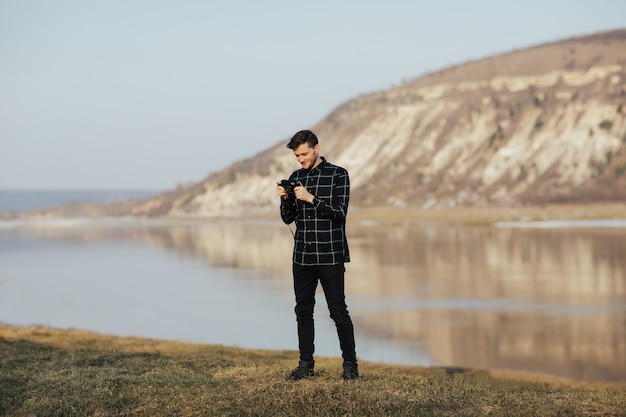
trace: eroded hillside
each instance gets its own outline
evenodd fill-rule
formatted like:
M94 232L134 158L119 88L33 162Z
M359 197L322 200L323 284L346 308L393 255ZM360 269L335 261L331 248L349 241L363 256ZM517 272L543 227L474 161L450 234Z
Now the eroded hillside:
M458 65L420 77L390 89L360 96L342 104L314 126L302 126L314 130L321 139L321 152L328 160L349 169L352 185L351 206L362 207L394 206L424 208L466 206L520 205L568 202L626 201L626 29L551 43ZM116 208L116 214L187 216L218 216L262 212L276 209L275 181L286 177L299 166L285 144L288 138L283 138L261 155L253 155L191 186L178 189L149 200Z

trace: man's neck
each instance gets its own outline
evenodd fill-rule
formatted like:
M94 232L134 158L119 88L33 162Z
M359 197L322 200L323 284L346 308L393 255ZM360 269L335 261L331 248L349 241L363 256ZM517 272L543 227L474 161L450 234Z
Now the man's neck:
M315 162L311 168L309 169L311 170L315 168L320 165L323 161L322 157L318 155Z

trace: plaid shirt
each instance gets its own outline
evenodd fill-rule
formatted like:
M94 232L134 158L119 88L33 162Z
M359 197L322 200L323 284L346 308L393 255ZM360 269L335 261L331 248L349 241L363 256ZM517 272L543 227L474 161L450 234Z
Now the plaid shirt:
M292 191L286 199L281 199L280 211L283 222L290 225L295 219L296 229L293 256L293 263L304 266L323 265L334 265L350 261L348 246L345 230L350 188L348 171L343 168L329 163L321 156L322 162L310 170L300 169L292 173L289 179L301 182L311 194L315 196L312 204L296 199Z

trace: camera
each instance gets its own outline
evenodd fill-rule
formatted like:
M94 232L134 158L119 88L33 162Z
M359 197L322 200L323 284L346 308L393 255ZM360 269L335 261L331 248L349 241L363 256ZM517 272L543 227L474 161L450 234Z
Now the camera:
M300 185L299 182L298 182L294 180L282 180L280 184L286 191L292 191L295 187Z

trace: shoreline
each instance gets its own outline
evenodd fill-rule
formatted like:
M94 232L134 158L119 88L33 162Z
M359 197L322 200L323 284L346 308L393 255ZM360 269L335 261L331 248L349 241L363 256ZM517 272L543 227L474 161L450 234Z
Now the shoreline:
M624 203L563 204L502 207L483 207L421 208L384 206L380 207L350 207L346 222L373 223L392 225L422 224L487 225L506 222L533 222L595 220L626 220L626 202ZM151 217L131 215L76 215L70 216L62 215L63 209L53 208L48 211L42 210L32 212L0 213L0 221L32 223L51 221L62 222L96 220L107 222L123 220L144 222L154 224L161 222L169 223L176 222L252 221L281 221L277 210L267 209L238 213L234 215L196 216L157 216Z
M600 204L584 204L550 205L506 207L461 207L434 209L422 209L387 207L354 209L347 216L353 220L361 220L380 221L396 223L417 222L450 223L469 225L478 225L509 221L529 222L534 221L619 219L626 219L626 203L604 203Z
M74 328L66 329L37 325L19 326L0 322L0 338L13 341L23 340L68 349L98 348L97 349L136 353L140 352L173 355L189 354L209 349L250 357L267 355L284 357L290 365L297 360L297 351L288 349L277 349L249 348L215 344L163 339L140 336L124 336ZM496 377L526 381L560 383L574 385L594 385L601 384L622 387L626 390L626 381L617 381L597 380L591 381L577 380L551 374L536 372L529 372L501 369L479 369L440 365L411 365L369 361L360 359L359 363L362 368L384 369L396 372L440 369L446 372L463 372L467 371L481 373ZM316 363L340 363L342 359L338 356L320 356L316 358Z

